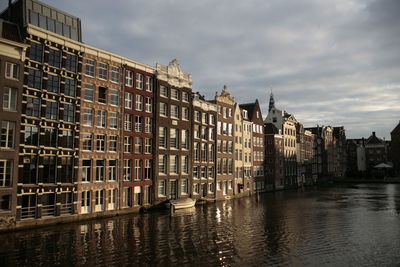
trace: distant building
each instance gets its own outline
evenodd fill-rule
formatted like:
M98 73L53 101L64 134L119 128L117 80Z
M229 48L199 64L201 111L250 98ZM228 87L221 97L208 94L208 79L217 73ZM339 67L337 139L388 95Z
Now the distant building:
M304 130L302 123L297 123L296 126L297 151L296 153L297 157L297 177L299 185L308 184L312 184L316 181L313 180L313 174L313 163L315 155L315 149L316 145L315 140L315 135L308 130Z
M346 171L346 175L348 178L365 176L366 168L366 164L365 143L365 139L363 138L361 139L347 139L346 142L346 152L347 158Z
M391 135L391 148L390 150L391 160L393 164L394 169L398 174L400 171L400 123L392 130Z
M282 134L281 135L281 130L277 128L274 124L270 123L266 123L264 131L265 135L265 171L267 187L273 190L280 190L284 189L284 155L283 148L284 138Z
M375 132L372 132L372 135L367 139L366 140L365 145L367 174L372 175L372 171L373 171L375 166L381 163L387 163L388 157L388 145L386 141L378 137L377 137Z
M334 176L337 177L341 177L345 176L346 172L347 164L346 143L346 139L345 130L343 126L339 126L341 127L333 127L334 145Z

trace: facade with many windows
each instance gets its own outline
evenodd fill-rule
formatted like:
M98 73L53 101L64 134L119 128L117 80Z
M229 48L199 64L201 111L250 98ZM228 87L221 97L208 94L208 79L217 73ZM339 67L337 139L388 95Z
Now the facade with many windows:
M169 199L175 199L189 197L192 189L191 181L192 169L190 157L191 157L191 144L192 142L190 133L192 112L192 100L191 95L192 79L191 75L183 72L177 60L172 60L168 66L157 64L156 68L157 82L156 86L157 90L156 97L155 127L157 138L155 144L156 148L155 153L155 159L157 163L155 167L155 183L158 187L154 189L156 203Z
M147 206L152 203L153 193L154 159L153 157L154 151L154 106L155 76L154 78L155 69L145 65L129 66L132 64L127 64L124 68L124 100L123 107L124 111L123 124L123 162L123 167L121 183L121 207L125 208L141 206Z
M216 95L214 102L218 106L217 123L217 168L216 191L216 198L219 199L230 198L234 196L234 162L235 158L234 149L234 134L233 130L234 120L233 112L236 103L234 99L228 91L225 85L221 93Z
M20 42L22 40L11 40L0 38L0 124L1 128L0 137L0 224L12 224L16 219L17 197L19 154L21 111L22 92L24 73L24 63L26 50L26 46ZM2 31L0 31L0 37L8 30L17 30L16 26L0 20Z
M216 165L216 143L217 112L218 108L215 104L205 101L204 97L197 93L193 93L193 115L191 119L193 123L191 134L193 142L189 144L192 146L192 154L193 178L191 179L192 187L192 198L201 199L215 199Z

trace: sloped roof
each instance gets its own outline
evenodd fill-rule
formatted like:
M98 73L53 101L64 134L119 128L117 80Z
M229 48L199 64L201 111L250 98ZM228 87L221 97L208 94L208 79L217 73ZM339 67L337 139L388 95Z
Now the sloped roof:
M23 43L22 37L20 33L19 28L17 24L2 20L3 19L0 19L0 23L2 23L2 28L1 37L12 41L19 42Z
M400 135L400 121L395 128L391 131L391 135Z
M279 131L277 127L272 123L266 123L265 126L265 133L268 134L279 134Z
M379 138L374 134L373 134L367 139L366 144L384 144L383 140Z
M253 115L255 108L256 103L248 103L246 104L241 104L238 106L242 109L244 109L248 111L248 115L250 120L254 119L253 118Z

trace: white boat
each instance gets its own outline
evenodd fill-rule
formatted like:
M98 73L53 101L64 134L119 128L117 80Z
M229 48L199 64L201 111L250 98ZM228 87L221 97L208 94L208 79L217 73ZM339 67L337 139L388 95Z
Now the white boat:
M194 199L188 198L183 199L171 200L165 204L167 208L171 208L171 205L173 210L181 209L190 208L195 206L196 200Z

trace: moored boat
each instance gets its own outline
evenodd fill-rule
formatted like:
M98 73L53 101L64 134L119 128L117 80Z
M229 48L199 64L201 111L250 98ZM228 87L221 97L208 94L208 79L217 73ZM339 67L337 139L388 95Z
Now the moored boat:
M167 208L171 208L171 205L174 210L181 209L190 208L195 206L196 200L194 199L188 198L183 199L171 200L165 204Z

